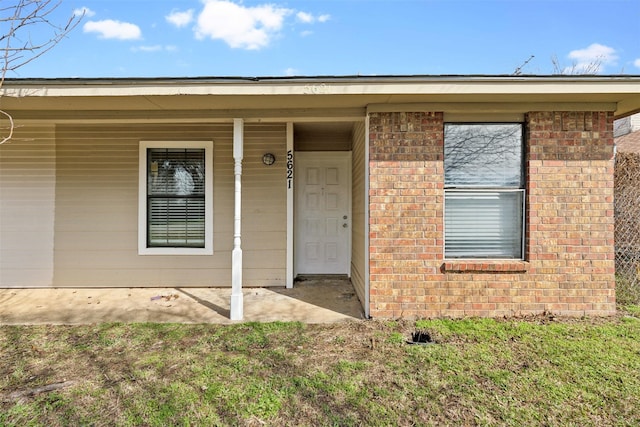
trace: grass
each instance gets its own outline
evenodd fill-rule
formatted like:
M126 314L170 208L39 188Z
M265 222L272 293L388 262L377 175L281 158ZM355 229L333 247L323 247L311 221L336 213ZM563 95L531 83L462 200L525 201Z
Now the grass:
M559 319L544 317L503 320L484 319L399 321L367 321L326 325L306 325L299 323L250 323L234 325L108 324L85 326L0 326L0 426L116 425L120 426L299 425L357 426L420 425L497 425L640 426L640 306L631 306L616 317L604 319ZM66 380L74 384L59 390L22 397L11 394ZM435 345L407 345L407 341L416 330L429 332Z

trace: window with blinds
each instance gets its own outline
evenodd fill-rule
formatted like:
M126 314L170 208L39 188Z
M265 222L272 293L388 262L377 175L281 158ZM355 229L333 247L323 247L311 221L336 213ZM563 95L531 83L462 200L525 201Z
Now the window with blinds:
M523 259L524 202L525 198L523 164L523 133L521 124L445 124L445 258L480 258Z
M147 216L148 220L147 247L204 247L205 241L205 149L149 148L147 152Z
M213 255L213 141L141 141L139 153L139 204L138 253L142 255Z

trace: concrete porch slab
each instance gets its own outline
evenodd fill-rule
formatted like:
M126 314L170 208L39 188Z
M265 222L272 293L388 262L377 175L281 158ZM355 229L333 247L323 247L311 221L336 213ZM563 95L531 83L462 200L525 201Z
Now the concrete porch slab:
M9 325L24 324L88 324L108 322L204 323L235 324L229 318L231 288L108 288L94 289L78 288L68 289L52 288L48 289L0 289L0 324ZM319 279L295 283L294 289L274 288L247 288L243 289L244 301L244 322L298 321L306 323L330 323L364 318L363 309L348 279Z

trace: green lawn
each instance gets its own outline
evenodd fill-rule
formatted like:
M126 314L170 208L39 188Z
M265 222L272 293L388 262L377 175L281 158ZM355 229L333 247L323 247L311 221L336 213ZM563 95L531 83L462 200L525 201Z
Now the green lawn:
M0 426L112 425L135 426L198 425L265 425L406 426L413 425L614 426L640 426L640 310L637 306L609 319L562 319L546 317L504 320L487 319L399 321L366 321L328 325L306 325L299 323L240 324L236 325L108 324L89 326L42 326L0 327ZM406 344L416 330L428 333L436 343L429 345ZM39 387L64 382L64 388L29 395Z

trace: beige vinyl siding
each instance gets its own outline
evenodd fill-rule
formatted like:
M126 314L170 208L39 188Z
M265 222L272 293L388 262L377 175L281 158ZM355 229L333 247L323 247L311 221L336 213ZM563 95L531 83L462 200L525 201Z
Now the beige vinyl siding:
M365 179L368 179L365 175L365 126L363 122L359 122L354 125L353 139L352 166L352 246L351 269L351 280L355 290L362 304L366 301L365 296L365 264L367 261L365 258L365 246L366 242L365 235L366 230L365 217Z
M55 256L54 284L59 287L84 286L90 287L203 286L227 287L231 285L231 252L233 245L234 185L231 124L110 125L64 125L57 128L57 147L58 171L56 187ZM167 141L214 141L214 186L213 191L214 255L189 256L137 255L138 222L138 149L140 140ZM285 188L261 188L267 183L274 182L278 163L268 170L262 163L262 143L274 143L273 151L284 152L285 140L284 125L246 125L245 130L245 155L243 165L243 237L245 283L263 285L284 283L285 211ZM272 208L263 215L265 203ZM255 233L255 223L262 225ZM265 251L256 250L265 246ZM274 207L280 203L279 211Z
M244 154L242 182L242 212L243 286L285 286L286 266L286 124L245 124ZM262 158L265 153L273 153L276 159L272 166L263 165Z
M52 285L53 271L53 242L55 191L55 172L56 166L54 132L54 125L34 125L22 126L18 121L13 140L0 146L0 287L47 287Z

